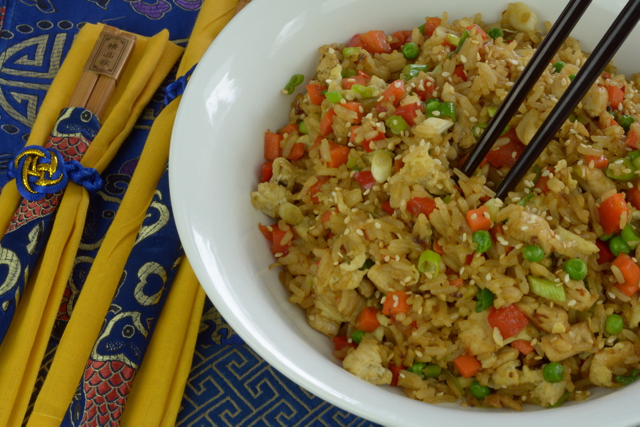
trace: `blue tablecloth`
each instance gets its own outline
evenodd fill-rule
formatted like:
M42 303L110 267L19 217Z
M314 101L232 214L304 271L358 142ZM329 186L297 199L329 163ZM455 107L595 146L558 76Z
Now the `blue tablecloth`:
M171 40L180 45L186 44L203 0L0 0L0 189L6 182L6 164L25 144L45 94L80 28L87 22L113 25L123 30L150 37L166 27L170 32ZM336 426L363 426L372 424L327 403L288 380L263 360L236 335L208 300L204 310L197 344L177 423L181 426L230 426L259 425L306 426L313 425ZM133 174L151 125L161 109L165 86L171 81L171 76L143 114L129 138L103 176L104 182L116 189L125 189ZM103 200L99 207L104 213L106 228L118 207L117 203L105 205ZM41 384L46 374L46 363L36 386ZM51 358L53 353L49 352L46 357Z

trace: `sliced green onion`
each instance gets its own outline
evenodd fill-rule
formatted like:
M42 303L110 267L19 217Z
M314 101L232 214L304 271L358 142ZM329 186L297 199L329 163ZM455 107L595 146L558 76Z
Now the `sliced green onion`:
M612 238L616 236L616 234L615 232L608 235L604 235L599 237L598 239L603 242L611 240Z
M629 224L627 224L622 231L621 234L622 239L624 240L631 249L635 249L640 242L640 237L635 231L633 227Z
M366 332L362 331L356 329L352 332L351 337L352 342L356 344L359 344L364 337L365 333Z
M415 362L410 366L406 369L409 371L421 377L420 378L424 379L425 375L422 371L426 368L427 364L422 362Z
M453 46L457 46L459 45L460 39L459 37L453 34L447 34L446 37L447 42Z
M294 75L293 75L288 83L285 87L283 91L286 94L292 94L295 90L296 87L301 84L304 80L304 75L298 74Z
M489 289L483 288L479 288L476 296L477 302L475 308L475 312L479 313L493 306L494 298L495 300L495 296Z
M455 50L455 53L458 53L461 49L465 41L469 38L470 34L469 30L466 30L466 28L460 37L457 46Z
M405 44L401 47L401 51L405 58L411 60L417 58L420 52L420 47L415 43L410 42Z
M482 135L488 124L486 123L482 124L478 124L473 126L471 130L472 135L476 138L480 138Z
M337 91L329 91L331 92L326 92L325 97L332 103L339 103L343 98L341 94Z
M631 126L635 121L634 117L630 115L619 115L616 119L616 120L621 127L626 131L624 132L628 132Z
M442 370L440 366L438 365L428 365L422 371L426 379L427 378L436 378L440 375Z
M457 120L457 116L454 103L449 102L445 102L440 105L439 109L440 113L440 117L450 117L455 123Z
M615 376L614 379L617 383L625 385L628 385L634 382L639 378L640 378L640 369L635 369L631 371L629 376Z
M499 27L494 27L490 29L489 29L487 33L493 40L495 40L500 37L504 38L504 34L503 30Z
M430 99L429 101L428 99L425 105L425 115L428 117L434 117L433 113L434 111L438 111L441 104L439 100L435 99Z
M518 202L519 205L524 206L534 197L534 193L530 193Z
M343 49L342 53L343 57L346 57L359 56L361 52L361 48L359 47L347 47Z
M301 121L298 126L299 132L302 134L308 134L308 130L304 121Z
M577 74L573 73L568 76L571 82L572 81L575 79L576 75Z
M556 401L557 402L549 406L549 408L556 408L562 406L567 400L570 395L571 394L567 391L565 391L565 393Z
M640 157L634 159L632 159L632 163L635 169L638 170L636 169L640 168ZM633 152L632 152L628 154L635 153Z
M356 158L354 157L349 157L346 165L349 170L355 170L359 171L361 170L358 166L358 162Z
M393 166L393 155L389 151L383 150L376 150L373 154L371 161L371 172L374 178L377 182L382 183L386 181L390 177Z
M613 255L617 257L622 253L627 254L631 253L631 249L621 236L614 236L609 242L609 248Z
M563 302L566 301L566 296L564 287L562 285L549 280L536 277L532 276L527 276L531 291L535 294L544 298L559 302Z
M631 160L625 157L621 159L617 160L612 163L606 168L605 173L608 177L614 180L623 181L628 181L633 179L636 177L635 172L636 169ZM631 172L622 172L625 170L629 170ZM622 164L618 163L622 159ZM611 167L615 165L615 169Z
M562 61L558 61L554 63L553 62L552 66L555 72L558 73L563 69L566 64Z
M374 264L375 266L375 261L374 261L371 259L367 259L364 263L362 267L359 269L362 271L370 269Z
M441 257L439 254L431 250L426 250L420 255L417 267L420 272L425 273L430 273L434 277L438 275L440 271Z
M542 172L542 168L539 165L535 164L532 168L532 170L536 175L533 181L535 185L540 177Z
M640 150L634 150L630 152L629 152L626 157L630 159L632 162L639 158L640 158Z
M393 134L398 135L409 128L409 126L404 119L400 116L395 115L388 118L385 122L386 126L391 130Z
M352 84L351 90L355 93L359 95L363 98L370 98L374 96L376 91L376 88L371 86L366 86L358 84L354 84L353 86Z
M402 79L406 81L418 76L420 72L428 72L430 66L426 64L407 64L403 69L401 75Z
M494 117L498 109L498 107L496 106L491 106L487 107L487 110L489 117Z
M358 74L356 69L348 68L348 69L344 69L341 71L341 75L343 78L347 78L354 77Z
M426 27L426 23L424 24L423 24L417 27L419 30L421 32L419 33L424 35L425 27Z

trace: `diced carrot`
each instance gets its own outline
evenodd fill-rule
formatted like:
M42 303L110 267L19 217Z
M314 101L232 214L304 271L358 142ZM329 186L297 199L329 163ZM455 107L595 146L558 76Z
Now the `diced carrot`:
M321 189L322 185L328 181L330 177L324 176L321 176L317 177L318 181L309 188L309 194L313 203L318 203L318 199L316 195Z
M432 98L432 94L436 86L428 79L424 79L421 84L414 88L414 92L420 99L420 100L424 102L428 99Z
M376 106L376 110L379 112L384 112L389 110L387 104L391 104L395 107L398 106L405 92L405 88L404 81L400 80L396 80L390 84L383 92L380 100Z
M602 78L606 80L606 79L610 79L611 77L610 73L606 72L603 72L601 75Z
M436 209L436 205L435 201L431 198L427 197L414 197L407 202L406 208L408 212L417 217L418 215L422 213L428 218L431 213Z
M274 255L280 253L284 255L288 254L290 246L292 245L292 240L283 245L282 240L285 236L288 231L282 230L277 226L273 226L272 237L273 235L272 245L271 250Z
M310 84L305 86L308 93L310 99L313 104L317 105L321 105L323 100L324 100L326 96L321 93L327 89L327 87L322 85L316 84Z
M272 241L273 239L272 229L275 225L277 228L277 223L273 226L265 226L259 223L258 225L260 231L267 240Z
M356 344L349 340L349 339L350 338L345 335L341 336L337 336L331 339L334 344L334 350L336 351L340 351L347 347L356 348L357 346Z
M634 122L631 126L630 130L628 132L627 137L625 141L626 145L627 145L635 149L640 149L640 145L638 141L638 132L640 132L640 124Z
M275 133L269 132L265 132L264 143L264 155L265 159L269 160L273 160L279 157L281 152L280 143L284 136Z
M287 157L288 160L297 160L303 156L305 152L305 147L304 143L294 143Z
M381 206L382 210L390 215L392 215L395 213L395 209L392 208L389 200L388 200L381 204Z
M415 120L417 113L421 108L420 104L416 102L416 103L407 104L399 107L395 110L395 115L401 116L410 126L415 126Z
M513 304L498 309L492 307L487 319L490 326L493 328L497 327L500 331L503 339L506 339L518 334L522 330L526 327L529 322L529 320L519 308Z
M469 30L471 34L475 28L476 33L480 34L483 40L486 40L488 36L486 32L479 26L477 24L473 24L465 28L468 30Z
M465 257L465 263L466 265L470 265L472 262L474 257L474 253L470 253L472 254L467 254Z
M521 353L525 355L527 355L536 349L534 349L534 348L529 341L523 340L517 340L513 342L510 345Z
M386 34L382 31L373 30L360 34L363 45L363 48L372 54L377 53L391 53L392 50L387 40Z
M341 106L350 110L356 113L357 115L356 119L353 119L355 120L350 123L355 124L359 124L361 121L363 115L363 111L362 105L358 102L353 101L350 101L340 104Z
M618 268L624 278L624 282L621 287L619 285L620 290L624 292L627 296L631 296L638 291L638 285L640 281L640 266L628 255L622 253L613 261L612 265Z
M326 226L326 224L330 219L334 212L330 210L326 211L322 214L321 219L322 223Z
M323 136L326 136L333 132L332 126L333 124L333 120L336 114L333 108L330 108L325 114L322 118L320 122L320 131Z
M273 175L273 161L271 160L267 160L269 161L264 162L261 168L261 182L266 182L270 181L270 180Z
M364 46L362 41L361 34L355 34L350 40L348 44L349 47L362 47Z
M481 370L482 366L478 360L474 356L467 354L463 354L455 359L453 363L456 368L464 378L470 378L474 376Z
M600 219L600 223L603 228L604 232L608 235L618 231L621 229L620 224L620 217L624 214L629 214L629 210L625 200L624 199L624 193L617 193L605 200L598 209Z
M440 255L444 255L444 251L443 247L438 244L437 240L434 240L433 243L433 251Z
M344 90L348 90L352 88L353 85L357 84L362 85L364 86L366 83L364 77L360 75L356 75L356 76L343 79L342 82L342 87Z
M635 208L640 211L640 191L635 185L634 187L626 191L627 197L628 202Z
M616 283L613 285L621 291L621 292L630 297L631 297L638 291L639 287L636 285L637 286L632 286L628 285L625 283Z
M609 99L609 103L613 110L617 110L619 105L624 99L624 91L620 88L616 86L612 85L606 87L608 93Z
M454 70L454 75L458 77L464 82L466 82L468 79L466 74L462 65L457 65Z
M371 171L359 171L354 174L354 177L359 184L366 190L372 189L371 188L378 183L373 176Z
M463 279L458 277L458 278L453 279L449 280L449 284L450 286L454 286L458 288L462 287L464 283L464 281Z
M601 240L596 240L595 243L599 250L599 256L597 262L599 265L613 261L616 258L610 250L606 242L602 242Z
M358 315L356 318L355 325L357 329L366 332L373 332L380 326L380 322L378 321L377 316L378 310L372 307L365 307Z
M500 138L509 138L510 141L497 149L492 149L486 156L486 158L491 165L496 168L499 168L504 166L511 167L515 164L517 160L524 150L524 145L518 138L515 131L515 127L512 127L509 132Z
M386 293L386 298L382 310L382 314L389 316L394 316L400 313L408 313L411 308L407 302L408 296L405 291L391 291Z
M441 18L437 17L427 17L426 20L424 30L424 35L430 37L434 34L433 33L437 27L441 25Z
M485 206L481 206L480 208L469 210L466 215L466 219L468 224L472 231L486 230L490 230L491 226L491 219L487 217L488 215L488 208Z
M404 163L402 159L394 159L394 172L397 173L401 170L404 165Z
M333 168L337 168L342 165L347 163L350 150L347 146L337 144L329 140L330 151L331 157L331 161L327 163L327 166Z
M294 123L291 123L286 126L278 131L278 133L284 135L284 134L288 134L294 132L298 132L298 125Z
M546 194L549 190L548 186L548 182L550 179L550 174L552 171L552 169L548 167L544 168L549 172L541 175L538 179L534 186L534 188L536 188L540 190L543 194Z
M389 362L388 368L392 373L392 379L390 385L392 386L396 386L398 385L398 381L399 375L401 370L405 370L406 369L404 366L400 365L401 366L396 366L393 362Z
M604 154L599 156L595 156L589 155L585 156L585 164L589 166L593 161L593 166L596 168L603 168L608 166L608 159Z

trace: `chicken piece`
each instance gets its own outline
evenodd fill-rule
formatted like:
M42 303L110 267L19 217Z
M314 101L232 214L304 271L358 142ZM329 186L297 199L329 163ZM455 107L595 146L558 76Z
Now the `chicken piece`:
M274 184L278 184L285 187L290 191L292 190L295 183L295 175L296 175L294 167L288 160L282 157L278 157L273 161L272 168L273 166L272 173L273 171L272 177L269 182Z
M405 155L403 159L404 165L399 172L393 175L389 180L392 185L401 183L408 186L418 184L429 190L433 194L446 194L454 192L453 184L447 169L439 159L432 158L429 154L430 144L426 144L421 146L416 146L409 154ZM399 201L393 199L394 192L391 191L392 197L391 206L399 206Z
M322 82L326 82L326 80L331 79L331 70L340 65L340 60L338 56L338 50L337 45L333 44L331 45L324 45L319 48L318 51L320 53L320 57L318 65L316 69L318 78Z
M319 308L313 306L306 309L306 316L308 324L315 329L319 331L332 338L337 336L340 327L340 323L328 318L324 316Z
M587 322L583 322L572 325L565 333L554 333L543 336L540 342L540 346L550 361L557 362L573 356L582 352L593 351L595 347L595 340L593 334L590 330Z
M537 327L548 333L562 333L567 331L570 327L568 320L568 313L563 309L556 306L552 307L545 305L540 305L533 313L530 318Z
M374 339L369 337L364 337L357 348L349 352L343 361L343 368L351 373L364 380L375 385L390 384L393 376L391 371L385 368L382 364L383 356L386 356L387 351L384 346Z
M612 380L613 373L612 368L617 367L626 368L625 363L626 359L632 356L638 356L635 347L631 342L619 342L612 347L605 348L598 351L594 357L590 368L589 377L590 381L597 386L604 387L612 387L614 384Z
M595 244L560 226L559 226L554 230L557 239L559 243L556 247L556 249L560 254L571 258L575 258L581 256L587 256L598 252L599 250Z
M387 263L383 264L377 264L371 267L367 272L367 276L376 287L379 290L385 294L390 291L400 290L407 286L417 283L420 274L413 264L404 258L397 262L394 258ZM409 282L404 282L407 277L411 278Z
M616 186L612 179L607 177L602 169L596 168L589 168L587 164L573 167L573 174L582 189L586 192L590 192L597 199L601 198L603 194L612 192L610 190L616 190Z
M292 201L292 195L290 191L283 187L277 184L268 182L258 184L258 190L251 193L251 199L253 206L272 218L276 218L278 213L278 208L283 204Z
M602 111L606 111L607 106L609 101L608 92L604 87L594 84L591 88L583 98L581 102L584 109L591 117L598 117Z
M556 383L551 383L543 380L537 384L536 388L530 392L531 397L538 400L542 406L547 406L555 404L562 396L565 393L568 382L566 379Z
M637 328L640 323L640 300L638 294L635 294L631 299L631 301L623 306L623 314L629 329L633 329Z
M517 368L522 364L519 360L513 360L499 366L491 376L491 384L492 388L498 388L504 386L511 386L518 385L520 380L520 372Z
M528 212L521 206L517 206L510 214L506 223L507 227L505 232L506 236L517 240L525 244L534 244L540 246L546 254L550 254L558 243L555 233L552 230L546 219L538 215Z
M493 331L487 320L489 311L487 310L480 313L473 312L468 316L467 320L460 320L459 325L460 329L459 338L462 342L464 346L471 355L477 355L485 353L491 353L497 350L497 346L493 338Z

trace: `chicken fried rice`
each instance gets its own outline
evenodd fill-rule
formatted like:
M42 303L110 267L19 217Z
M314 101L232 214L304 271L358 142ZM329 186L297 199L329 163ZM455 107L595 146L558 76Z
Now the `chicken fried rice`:
M525 402L553 408L567 401L587 399L593 386L615 388L633 382L640 373L639 298L640 153L638 80L620 75L609 65L520 184L503 202L493 192L586 61L578 40L568 38L478 170L469 178L457 170L541 41L536 15L524 3L511 3L497 22L486 24L480 15L449 22L448 16L426 18L421 27L389 34L375 30L355 35L348 43L321 46L316 74L292 103L287 127L265 133L265 158L257 190L251 196L253 206L275 220L259 227L269 243L291 302L305 310L308 324L332 339L336 357L347 371L371 383L401 387L408 397L430 403L461 402L465 405L520 409ZM295 76L284 92L292 92L302 76Z

